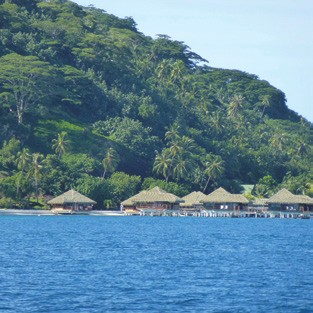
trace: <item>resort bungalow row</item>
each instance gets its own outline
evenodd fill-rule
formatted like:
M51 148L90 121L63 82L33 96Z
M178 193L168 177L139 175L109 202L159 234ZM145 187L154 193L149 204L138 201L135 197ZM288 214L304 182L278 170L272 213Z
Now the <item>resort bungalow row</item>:
M236 194L232 194L221 188L216 190L207 196L201 192L193 192L182 198L176 196L163 190L158 187L154 187L153 189L143 191L126 200L121 203L123 211L128 215L177 215L203 215L207 216L212 215L207 213L207 210L213 210L222 211L223 214L218 214L218 216L224 216L235 211L245 210L249 202L243 195Z
M176 216L180 215L185 216L235 217L313 217L313 199L304 195L294 195L286 189L281 190L268 199L257 199L250 201L241 194L232 194L222 188L218 188L210 194L206 195L201 192L193 192L181 198L158 187L155 187L150 190L146 190L142 191L121 203L121 210L127 215L149 215L158 216L165 215ZM54 214L77 214L87 213L93 209L93 206L96 202L72 189L57 197L47 202Z
M283 189L268 199L257 199L251 202L243 194L232 194L222 188L219 188L207 195L200 192L194 192L182 198L180 198L157 187L147 191L142 191L138 194L122 202L123 211L128 215L185 215L207 216L216 217L255 217L257 216L272 217L276 216L281 217L295 217L308 213L313 212L313 199L307 196L299 195L294 195L286 189ZM285 212L294 214L284 214Z

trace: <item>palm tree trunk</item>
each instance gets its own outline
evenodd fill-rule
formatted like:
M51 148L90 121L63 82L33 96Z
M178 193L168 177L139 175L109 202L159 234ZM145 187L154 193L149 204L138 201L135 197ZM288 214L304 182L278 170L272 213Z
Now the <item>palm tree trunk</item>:
M36 199L37 204L38 202L38 180L39 179L35 178L35 185Z
M211 178L211 177L210 175L203 190L203 194L207 188L208 185Z

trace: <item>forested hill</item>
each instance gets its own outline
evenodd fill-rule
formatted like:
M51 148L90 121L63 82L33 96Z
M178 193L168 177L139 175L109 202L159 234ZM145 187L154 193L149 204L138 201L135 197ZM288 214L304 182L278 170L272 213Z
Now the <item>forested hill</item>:
M312 193L313 130L311 124L287 107L284 93L255 75L236 70L212 68L206 60L192 51L185 43L160 35L153 39L138 31L132 18L122 19L94 7L83 7L66 0L41 1L37 0L1 0L0 5L0 195L0 205L9 201L21 202L33 195L37 196L58 194L72 187L96 199L99 205L112 206L141 189L157 185L180 196L194 190L209 192L220 185L230 191L238 192L241 184L257 184L254 195L265 196L283 186L296 193Z

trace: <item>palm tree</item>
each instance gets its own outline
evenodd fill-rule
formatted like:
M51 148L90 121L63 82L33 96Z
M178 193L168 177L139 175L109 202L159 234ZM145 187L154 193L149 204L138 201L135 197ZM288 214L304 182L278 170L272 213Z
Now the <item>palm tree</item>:
M261 118L263 118L266 108L269 108L270 106L270 97L269 95L265 95L261 97L260 98L261 102L263 106Z
M156 69L156 75L160 83L162 83L169 80L170 72L172 66L172 62L170 60L164 59L158 65Z
M203 188L206 182L206 176L203 170L197 166L196 166L193 170L191 174L193 178L193 182L199 186L199 188Z
M208 177L206 184L203 190L204 193L209 183L211 179L216 179L222 175L225 169L224 168L224 161L218 156L216 156L206 163L206 167L204 171L204 172Z
M165 134L165 138L168 142L172 142L176 141L180 138L179 133L179 131L180 127L176 124L174 124Z
M58 134L58 138L57 139L53 139L52 142L53 143L52 147L58 155L59 158L61 158L63 154L65 154L69 146L69 141L64 138L67 136L67 132L63 131L62 132Z
M227 88L226 89L222 87L220 88L215 87L217 86L211 85L209 87L210 91L219 102L225 107L227 107L227 104L229 100L229 96Z
M38 203L38 185L40 173L40 169L42 168L41 161L41 160L43 156L39 153L35 153L32 155L33 159L32 161L33 165L33 173L35 185L36 196L36 200Z
M214 111L210 117L210 119L209 119L212 129L214 129L216 133L216 134L220 134L223 130L226 127L223 124L223 114L221 110L216 110L218 111Z
M30 156L29 149L25 148L23 148L23 150L19 152L18 151L17 158L17 168L22 172L23 172L25 168L28 164L30 159Z
M285 133L278 133L280 132L276 133L271 137L269 141L272 148L279 152L282 152L287 139Z
M107 152L102 162L104 170L103 174L102 179L104 179L107 172L113 172L116 168L119 162L119 156L117 152L111 147L110 147Z
M28 149L27 148L23 148L23 150L19 152L18 152L16 161L18 170L20 171L18 180L17 185L17 190L16 188L17 196L19 193L19 189L21 180L25 169L28 165L30 160L30 154Z
M182 154L183 150L183 148L178 141L174 141L169 148L169 150L172 156L175 157Z
M189 171L188 171L190 167L190 161L189 163L188 159L185 159L181 156L176 159L175 166L173 170L174 177L178 180L181 178L182 178L186 177Z
M164 150L162 153L158 153L156 156L153 167L153 171L154 171L158 174L162 174L167 182L169 177L170 171L172 164L172 160L171 158L168 150Z
M183 149L183 152L186 153L191 153L196 149L196 145L193 139L190 138L186 136L183 136L181 139L181 145Z
M298 144L297 149L297 154L302 157L306 155L309 152L310 148L310 147L302 138Z
M172 66L171 74L170 75L170 79L172 83L175 83L182 82L182 80L185 76L187 71L184 63L182 60L177 60Z
M301 195L306 195L309 190L310 192L311 185L310 183L304 180L303 180L301 184L300 182L300 187L299 185L296 191L298 193L303 194Z
M236 119L240 114L243 108L244 104L244 97L241 95L235 94L231 100L231 101L227 109L228 116L232 119Z

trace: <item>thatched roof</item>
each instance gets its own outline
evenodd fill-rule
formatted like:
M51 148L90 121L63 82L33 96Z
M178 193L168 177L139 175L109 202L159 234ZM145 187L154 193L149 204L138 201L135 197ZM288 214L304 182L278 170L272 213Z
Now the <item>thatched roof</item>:
M62 205L68 203L86 204L84 205L92 204L96 204L96 202L87 197L72 189L68 191L57 197L50 200L51 201L46 202L51 205L55 204L59 204Z
M270 204L276 203L277 204L313 204L313 199L307 196L301 195L295 195L286 189L283 189L279 191L271 197L269 198L267 202Z
M141 191L141 192L127 199L120 203L124 206L133 206L136 202L135 203L135 198L141 195L142 192L143 194L143 191Z
M201 192L197 192L195 191L187 195L182 198L185 202L180 204L180 206L192 206L196 204L202 204L201 200L202 200L207 196L203 193Z
M295 195L290 192L286 189L282 189L271 197L269 198L267 202L269 203L288 204L307 204L312 205L313 203L313 199L307 196L303 195Z
M239 194L232 194L228 192L224 189L223 188L219 188L214 191L201 200L201 202L206 203L237 203L248 204L249 202L243 195Z
M201 202L206 203L225 203L225 200L223 200L231 194L225 190L221 187L212 192L203 199L202 198Z
M276 203L287 204L296 203L294 202L295 200L294 195L286 189L283 189L279 191L271 197L269 198L267 202L270 203Z
M295 195L286 189L282 189L271 197L269 198L267 202L270 204L274 203L279 204L304 204L313 205L313 199L307 196L303 195Z
M163 190L158 187L154 187L153 189L149 190L142 191L136 195L122 202L122 205L133 205L137 203L149 203L160 202L173 203L177 203L184 202L184 200L174 195Z
M225 198L228 200L227 203L235 203L248 204L249 202L249 201L244 195L240 194L232 194L229 196Z
M304 204L313 205L313 198L310 197L305 195L295 195L296 199L297 200L299 204Z

